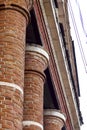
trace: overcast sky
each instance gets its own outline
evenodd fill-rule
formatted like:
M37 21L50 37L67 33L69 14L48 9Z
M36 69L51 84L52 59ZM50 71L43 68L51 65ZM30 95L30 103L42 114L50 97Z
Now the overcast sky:
M81 130L87 130L87 33L86 35L87 31L87 1L85 0L84 1L83 3L83 0L67 0L69 1L68 4L70 18L71 28L72 37L74 41L75 45L76 56L78 71L79 82L80 88L80 94L81 92L80 100L80 104L82 105L80 105L83 118L84 123L85 124L81 126Z

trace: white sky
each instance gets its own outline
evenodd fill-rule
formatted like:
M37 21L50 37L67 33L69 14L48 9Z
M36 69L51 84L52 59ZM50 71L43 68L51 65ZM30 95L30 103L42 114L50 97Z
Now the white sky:
M87 130L87 57L86 52L87 54L87 38L84 32L84 31L85 28L86 33L87 31L87 2L86 0L82 1L84 0L67 0L69 1L69 14L73 13L70 10L71 7L73 10L75 20L74 23L75 26L75 22L76 20L77 31L78 29L78 34L75 33L77 33L77 32L73 26L73 22L71 16L70 17L71 29L72 37L74 41L75 45L76 55L77 62L78 72L79 81L80 89L81 96L80 97L80 105L83 118L84 123L85 124L81 126L81 130ZM81 22L81 19L79 11L78 4L77 5L76 1L79 3L79 6L81 10L84 26L84 30L83 28L83 26ZM78 40L78 36L79 34L79 39L81 40ZM76 36L76 34L77 35L77 39ZM71 1L71 6L70 4ZM77 42L80 41L82 42Z

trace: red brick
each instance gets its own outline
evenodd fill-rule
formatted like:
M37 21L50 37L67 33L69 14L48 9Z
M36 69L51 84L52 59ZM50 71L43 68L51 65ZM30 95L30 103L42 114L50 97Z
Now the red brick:
M44 130L61 130L63 127L65 123L65 121L66 119L64 114L59 111L55 109L48 109L44 111Z
M5 82L12 83L18 85L22 90L24 86L24 67L25 49L25 42L26 26L28 21L26 21L28 17L28 9L25 1L23 0L4 0L2 1L0 0L0 5L3 5L1 6L0 7L0 80L1 82ZM14 130L22 130L23 111L23 93L22 95L21 91L17 90L13 87L4 85L5 86L1 85L0 88L0 122L1 126L0 129L5 130L5 129ZM8 7L9 4L9 9ZM17 5L19 6L16 6ZM1 9L2 8L4 9Z
M44 79L45 77L44 72L45 68L46 70L47 65L47 61L46 57L45 57L39 53L36 52L26 51L25 64L25 78L24 95L24 113L23 120L26 121L34 121L38 123L43 126L43 95ZM26 127L26 126L22 129L27 130L37 130L35 129L41 130L41 127L39 127L32 125L31 127L31 125Z

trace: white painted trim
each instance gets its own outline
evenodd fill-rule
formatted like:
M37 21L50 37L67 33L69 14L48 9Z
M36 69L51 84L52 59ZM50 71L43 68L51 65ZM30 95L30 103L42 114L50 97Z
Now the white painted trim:
M28 126L32 125L37 126L41 128L43 130L43 125L40 124L40 123L33 121L23 121L23 126Z
M49 56L47 52L43 49L38 46L28 46L30 45L26 46L26 50L29 51L31 51L39 53L46 57L49 62Z
M63 120L65 123L66 119L65 115L60 112L56 110L52 110L51 108L51 110L49 109L44 111L44 115L54 116L59 118Z
M0 81L0 85L11 87L15 89L18 89L23 95L23 89L22 91L21 87L16 84L7 82Z

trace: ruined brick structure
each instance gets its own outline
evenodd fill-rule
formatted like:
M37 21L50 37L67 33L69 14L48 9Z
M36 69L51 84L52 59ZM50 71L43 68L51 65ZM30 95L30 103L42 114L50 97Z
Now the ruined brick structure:
M61 130L80 130L80 124L82 123L78 96L80 95L79 88L77 73L76 68L76 64L74 54L74 48L70 33L69 21L67 7L67 0L0 0L0 130Z

